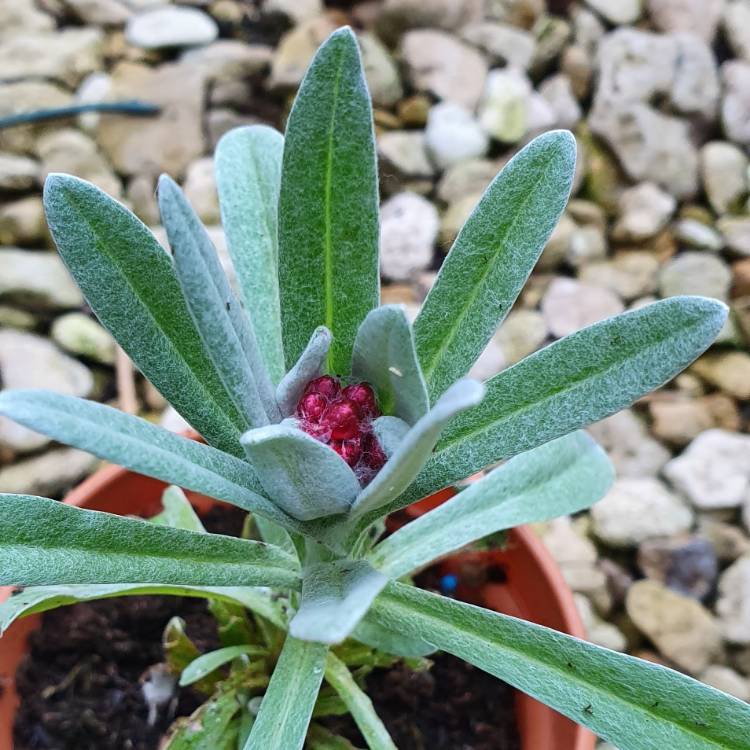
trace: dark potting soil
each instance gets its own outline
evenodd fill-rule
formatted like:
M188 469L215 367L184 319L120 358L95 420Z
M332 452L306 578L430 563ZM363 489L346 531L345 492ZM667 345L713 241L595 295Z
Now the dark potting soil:
M202 700L190 690L180 690L176 704L159 710L157 723L148 725L148 708L142 693L142 680L150 668L163 660L161 641L164 626L175 614L185 619L187 632L202 651L218 646L215 624L202 600L159 596L120 598L80 604L44 613L41 626L30 638L30 652L17 672L17 689L21 700L14 731L15 750L156 750L166 729L176 717L190 714ZM520 749L513 711L514 696L512 688L453 656L438 654L430 671L415 672L402 665L390 670L376 670L367 677L367 691L400 750L516 750ZM210 532L239 535L244 514L234 509L213 509L203 520ZM352 720L348 716L326 719L327 726L347 736L358 747L367 747ZM424 582L429 586L434 582L427 576Z

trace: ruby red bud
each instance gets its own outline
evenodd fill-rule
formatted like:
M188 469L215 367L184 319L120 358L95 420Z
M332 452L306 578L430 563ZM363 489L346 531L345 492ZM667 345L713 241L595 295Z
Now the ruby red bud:
M363 416L371 418L379 416L379 412L374 392L372 388L366 383L352 384L343 389L342 396L356 403L360 408Z
M309 382L305 389L305 395L313 393L319 394L329 400L334 398L340 394L340 386L337 380L331 376L325 375L317 378Z
M309 393L302 397L298 405L298 416L306 420L314 422L318 422L321 418L327 406L327 399L319 393Z
M360 425L358 412L359 410L358 406L352 402L341 400L330 404L324 413L321 421L331 429L331 437L335 440L348 440L357 437L360 431Z
M332 440L331 446L346 462L350 466L355 466L361 458L362 453L361 442L358 437L348 440Z
M373 433L367 433L363 439L363 460L371 469L378 470L383 467L387 460L387 458L380 445L377 439Z

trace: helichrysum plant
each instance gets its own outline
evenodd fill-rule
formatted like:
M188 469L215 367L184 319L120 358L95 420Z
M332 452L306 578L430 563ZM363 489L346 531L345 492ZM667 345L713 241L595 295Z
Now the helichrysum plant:
M0 583L28 587L1 607L2 628L20 616L79 600L133 593L186 593L210 599L226 645L208 655L191 652L177 621L167 629L167 652L185 684L196 684L210 697L198 721L177 724L169 748L197 747L195 732L212 747L262 750L336 747L336 738L310 718L342 706L349 710L371 749L395 747L362 690L362 673L400 657L418 660L437 649L456 655L546 703L625 750L750 748L750 707L672 670L408 585L409 575L440 557L500 529L582 510L604 495L613 477L606 455L579 429L618 410L675 376L711 344L727 316L722 303L697 297L674 297L604 321L556 342L481 384L464 376L511 308L567 202L574 171L576 142L568 132L549 132L527 145L491 183L457 238L413 326L399 306L379 305L377 176L371 106L354 35L345 28L333 34L315 56L291 110L285 136L263 125L241 128L224 136L215 156L223 222L238 278L239 298L229 286L204 228L174 182L163 176L157 194L172 254L167 254L137 217L93 186L68 175L50 175L43 198L54 242L96 314L144 374L206 440L203 445L100 404L42 391L8 391L0 395L0 414L142 474L234 504L250 513L260 540L206 534L178 488L167 491L164 514L147 521L76 509L47 499L14 495L0 496ZM384 539L383 517L498 462L503 463L441 506Z

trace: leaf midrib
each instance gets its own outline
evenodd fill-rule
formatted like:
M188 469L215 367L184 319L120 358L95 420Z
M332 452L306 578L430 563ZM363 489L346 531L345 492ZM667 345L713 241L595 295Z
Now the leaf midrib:
M547 174L547 170L543 169L539 177L534 182L533 188L529 190L526 196L522 201L521 207L505 230L497 240L497 249L488 260L478 282L469 294L468 301L455 318L441 344L433 356L428 366L421 365L424 379L432 384L432 375L439 363L443 358L447 349L453 342L460 326L479 295L484 289L488 277L493 269L499 255L504 249L507 238L515 228L516 224L532 199L537 188ZM456 247L461 238L460 233L451 251ZM475 209L481 205L481 200ZM507 300L503 300L504 306ZM471 221L471 216L467 222Z
M597 693L602 693L605 702L617 702L627 707L636 714L643 714L660 724L668 723L679 727L684 733L721 750L737 750L731 746L697 733L694 729L676 721L671 720L638 704L624 699L616 692L599 687L594 681L586 681L577 674L564 671L563 669L521 649L510 645L506 642L500 642L479 634L472 628L444 620L438 616L421 608L418 603L410 606L394 599L386 594L389 606L405 611L405 618L416 609L419 615L445 627L451 628L473 640L486 644L490 649L503 648L513 653L519 658L559 675L559 683L572 683ZM509 681L507 677L502 679Z

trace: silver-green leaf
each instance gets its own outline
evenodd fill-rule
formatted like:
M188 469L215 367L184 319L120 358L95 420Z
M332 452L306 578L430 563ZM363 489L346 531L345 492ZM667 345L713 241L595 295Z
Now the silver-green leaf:
M296 406L306 386L309 382L323 373L327 356L332 340L332 336L329 330L323 326L319 326L313 333L305 349L290 371L283 377L276 390L276 400L283 417L288 417L293 414Z
M202 679L221 667L242 656L260 656L267 655L266 649L252 644L240 644L222 648L202 654L191 662L182 672L179 679L179 686L184 687L190 685Z
M567 202L575 170L576 146L574 137L568 131L552 131L539 136L514 157L490 185L456 239L414 324L416 347L432 400L438 397L449 385L467 372L483 350L498 326L508 313L536 263Z
M282 322L286 362L296 362L316 327L324 324L334 336L328 359L330 373L348 375L355 334L362 320L379 302L378 245L378 195L376 159L371 105L355 37L349 27L336 30L317 51L303 81L287 121L279 207L279 272Z

